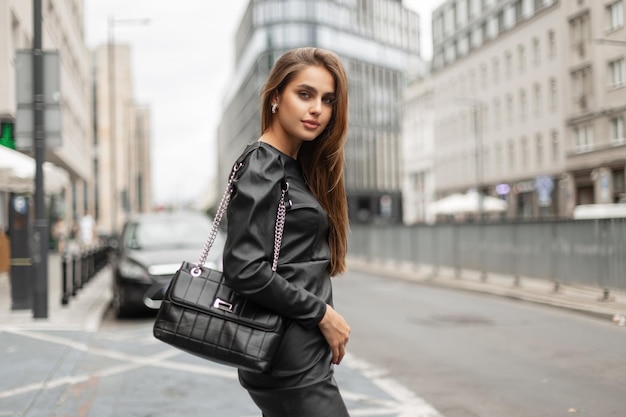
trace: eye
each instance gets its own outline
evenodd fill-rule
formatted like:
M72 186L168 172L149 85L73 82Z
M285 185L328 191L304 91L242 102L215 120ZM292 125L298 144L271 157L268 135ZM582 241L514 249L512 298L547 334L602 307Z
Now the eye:
M310 92L305 91L301 91L300 93L299 91L299 96L304 99L308 99L312 96L308 93Z
M335 103L335 97L333 96L326 96L328 97L324 97L323 100L324 104L331 105Z

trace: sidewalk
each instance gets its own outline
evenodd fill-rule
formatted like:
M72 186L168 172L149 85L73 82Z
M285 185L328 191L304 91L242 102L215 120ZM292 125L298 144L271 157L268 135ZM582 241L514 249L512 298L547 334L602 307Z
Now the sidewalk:
M34 319L30 310L10 311L10 288L7 274L0 275L0 350L3 360L0 364L7 378L0 378L0 415L40 416L44 410L57 410L54 415L88 415L86 410L93 409L94 415L109 415L112 404L145 415L162 415L158 398L165 398L180 380L193 388L187 395L187 403L195 408L185 415L192 417L208 414L198 404L207 406L212 413L218 405L227 416L256 416L249 403L238 399L243 394L231 369L225 378L224 370L156 342L143 326L116 327L113 333L99 326L111 299L111 270L106 266L78 291L65 306L61 304L62 289L60 257L54 253L49 259L49 282L48 319ZM481 292L570 309L612 320L613 316L626 316L626 294L612 292L608 301L600 301L601 290L579 286L561 286L556 293L552 282L523 278L520 286L515 286L512 277L489 275L484 282L475 271L463 271L458 279L453 270L440 269L435 276L431 267L371 262L352 258L348 260L349 270L432 285ZM385 372L349 355L344 367L338 368L337 378L341 380L345 398L354 415L390 417L443 417L440 413L419 397L386 376ZM171 372L161 385L155 398L154 385L144 383L153 376L155 366L160 374ZM207 402L206 383L213 384L220 394ZM121 395L120 390L142 387L139 393L133 391L133 401L128 405L128 394Z
M388 263L369 261L357 258L350 258L347 263L350 270L413 281L425 284L480 292L558 307L590 314L612 320L616 317L626 316L626 292L611 291L607 300L603 300L602 290L586 286L561 284L556 292L553 282L537 279L522 277L520 285L516 286L513 277L490 274L484 282L476 271L461 271L461 276L457 278L453 269L441 267L435 276L432 267L417 267L411 264ZM33 319L31 310L11 310L10 287L8 274L0 274L0 330L9 327L32 328L59 328L90 331L97 331L103 315L111 300L111 271L107 266L99 272L72 297L67 305L61 305L62 292L61 259L58 254L51 254L49 258L49 278L48 319Z
M49 262L49 313L47 319L32 319L32 311L11 311L9 278L6 274L0 276L0 368L5 376L0 378L0 416L52 416L185 415L191 417L218 415L233 417L255 417L258 411L237 381L236 370L197 358L165 345L153 338L146 324L110 326L100 325L111 298L111 269L106 267L93 277L65 306L61 305L61 279L60 256L52 255ZM343 366L335 370L346 403L354 416L407 417L443 417L438 411L415 394L389 377L387 372L348 354ZM179 399L181 403L173 404L172 395Z
M11 296L9 275L5 273L0 274L0 332L4 328L11 328L18 327L23 328L83 330L88 331L97 331L101 320L111 300L112 295L111 288L111 272L109 266L105 267L78 290L75 296L70 296L68 304L62 306L62 281L61 258L59 254L49 254L48 271L48 318L34 319L32 310L11 310Z
M460 271L460 276L451 268L441 268L435 272L432 266L419 266L409 263L385 262L370 261L360 258L350 258L347 264L350 270L412 281L430 285L480 292L562 308L593 315L613 321L622 326L626 325L626 292L611 291L607 300L603 299L603 293L602 289L580 285L562 284L555 290L555 283L550 281L525 277L521 277L519 285L515 285L514 277L492 274L488 274L486 280L482 280L478 271Z

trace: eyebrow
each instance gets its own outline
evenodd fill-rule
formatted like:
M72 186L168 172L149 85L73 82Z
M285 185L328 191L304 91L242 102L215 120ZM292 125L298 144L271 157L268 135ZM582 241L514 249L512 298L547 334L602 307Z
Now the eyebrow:
M314 87L307 84L300 84L295 87L300 88L307 89L316 93L318 93L318 90ZM324 94L325 95L335 95L335 91L331 91Z

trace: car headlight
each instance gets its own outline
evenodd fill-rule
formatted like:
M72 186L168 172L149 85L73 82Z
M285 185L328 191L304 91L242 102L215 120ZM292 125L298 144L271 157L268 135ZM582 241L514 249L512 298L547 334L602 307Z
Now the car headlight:
M149 275L146 269L135 263L128 260L122 260L119 265L119 269L120 275L127 278L141 280L149 280Z

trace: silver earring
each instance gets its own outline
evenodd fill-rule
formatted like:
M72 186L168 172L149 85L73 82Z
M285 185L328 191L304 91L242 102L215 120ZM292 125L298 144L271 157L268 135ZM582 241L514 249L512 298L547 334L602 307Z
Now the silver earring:
M271 107L271 111L273 115L274 114L276 113L278 108L278 104L277 103L273 103Z

